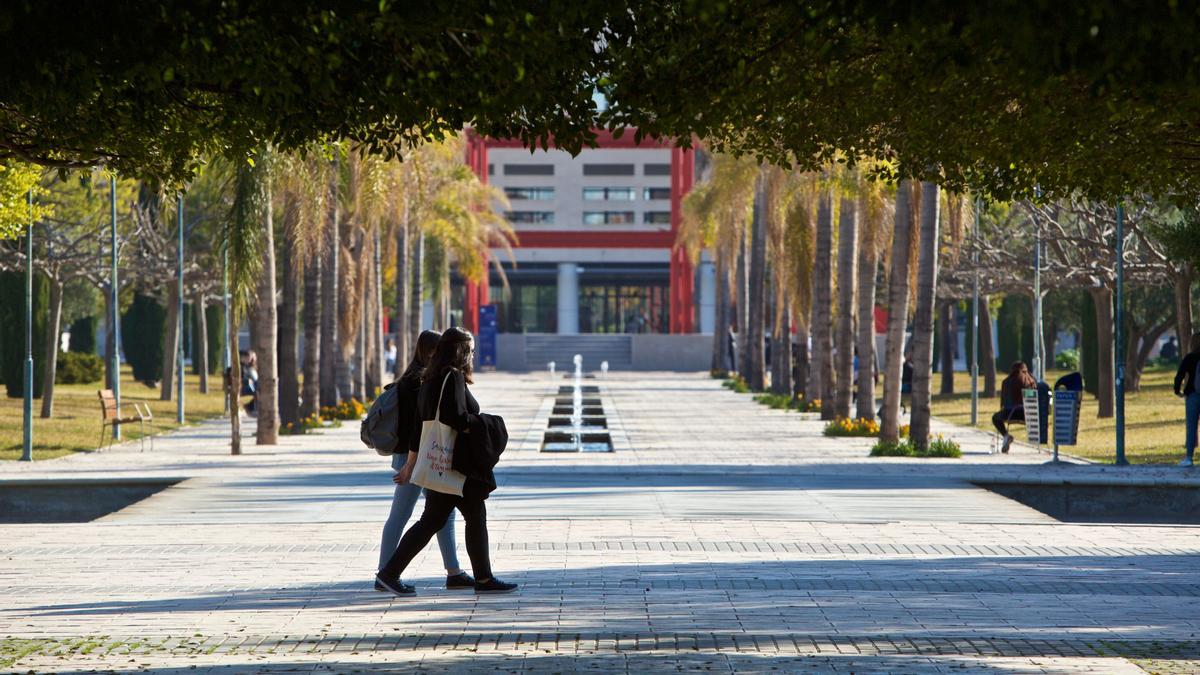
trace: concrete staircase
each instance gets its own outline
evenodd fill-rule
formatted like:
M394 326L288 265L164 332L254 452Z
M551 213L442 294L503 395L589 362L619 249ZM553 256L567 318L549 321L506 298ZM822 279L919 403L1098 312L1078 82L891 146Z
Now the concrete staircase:
M555 361L558 372L571 372L573 368L572 359L575 354L581 354L583 358L583 367L585 372L599 371L601 362L608 361L611 370L632 370L632 336L625 334L585 334L575 335L533 334L525 335L526 361L530 369L542 370L549 361Z

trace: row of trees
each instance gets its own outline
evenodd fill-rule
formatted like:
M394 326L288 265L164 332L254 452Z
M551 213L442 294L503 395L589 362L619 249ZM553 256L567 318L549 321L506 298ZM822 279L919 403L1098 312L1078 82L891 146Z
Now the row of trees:
M875 307L878 303L888 310L887 340L883 357L882 438L898 439L902 364L907 350L913 363L911 435L918 448L928 443L935 332L941 345L941 393L953 393L954 310L970 293L977 273L981 289L980 358L987 398L996 394L996 357L992 348L990 299L1000 295L1033 297L1033 247L1043 243L1041 293L1085 289L1095 306L1087 332L1095 336L1087 358L1098 366L1089 376L1089 389L1098 395L1100 417L1113 415L1113 288L1115 281L1115 208L1081 198L988 205L976 216L971 198L942 191L936 184L908 181L892 184L870 179L871 167L855 170L834 164L819 172L790 170L718 153L703 165L700 184L685 200L679 243L695 257L710 250L719 277L712 365L717 372L730 370L724 327L732 326L738 335L737 371L754 390L764 389L769 378L771 391L821 400L822 418L850 417L853 387L859 386L855 416L874 420ZM1135 391L1153 346L1169 327L1190 336L1194 270L1200 261L1200 221L1192 211L1149 200L1128 203L1124 245L1126 284L1137 301L1128 303L1128 387ZM1076 311L1050 309L1045 326L1049 354L1054 354L1054 335ZM767 332L771 338L771 363L765 363L762 346ZM855 377L854 357L861 363L863 376Z
M161 335L122 336L127 348L133 338L161 340L160 397L172 400L181 308L177 300L178 209L183 206L185 299L191 303L201 393L209 390L209 306L225 304L224 287L228 284L232 321L225 329L224 343L238 345L238 327L247 319L259 376L257 442L276 443L278 428L349 398L366 399L391 378L384 370L385 325L392 320L402 361L419 328L422 301L432 300L439 323L450 322L450 269L475 282L487 273L487 249L509 247L514 235L492 205L505 202L503 195L479 180L463 161L463 142L455 138L418 148L402 162L367 154L345 143L319 147L304 154L261 151L250 161L233 163L218 157L203 165L181 196L146 181L112 180L97 171L65 182L47 175L38 187L33 266L49 283L48 325L42 378L42 417L53 416L53 385L64 298L82 292L93 311L111 317L111 207L118 203L117 236L122 304L129 305L135 293L166 308ZM0 269L23 270L26 264L23 238L0 241ZM231 377L238 382L240 363L233 359ZM109 320L108 348L116 339Z

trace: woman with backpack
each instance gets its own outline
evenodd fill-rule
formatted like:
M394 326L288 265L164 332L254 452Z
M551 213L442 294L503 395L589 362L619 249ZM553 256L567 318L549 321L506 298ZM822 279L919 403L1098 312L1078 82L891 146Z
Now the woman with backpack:
M1185 440L1186 457L1180 462L1180 466L1189 467L1193 466L1194 454L1197 446L1198 428L1200 424L1200 332L1191 336L1188 353L1182 360L1174 381L1174 392L1185 399L1185 421L1186 425Z
M474 586L476 593L505 593L515 591L518 585L501 581L493 576L490 565L485 500L496 485L492 469L507 439L502 420L496 416L480 414L480 406L467 387L471 383L474 343L472 334L456 327L444 332L425 370L417 401L419 420L436 420L457 432L453 452L453 469L463 475L462 496L428 490L423 515L404 535L392 556L377 572L377 583L398 596L415 595L415 588L400 581L400 575L457 508L466 522L466 545L476 579ZM396 479L407 483L418 463L418 449L409 451L407 464Z
M421 386L421 376L441 337L437 331L426 330L419 334L411 361L404 372L393 386L397 387L398 428L397 433L400 442L392 456L392 466L397 472L393 477L395 488L391 510L383 529L379 562L380 568L391 558L396 549L405 525L409 520L423 488L400 479L410 450L415 449L421 427L417 414L417 396ZM451 590L474 589L475 580L461 569L456 553L454 518L451 512L437 533L438 543L446 573L446 589ZM380 592L389 590L376 579L374 588Z

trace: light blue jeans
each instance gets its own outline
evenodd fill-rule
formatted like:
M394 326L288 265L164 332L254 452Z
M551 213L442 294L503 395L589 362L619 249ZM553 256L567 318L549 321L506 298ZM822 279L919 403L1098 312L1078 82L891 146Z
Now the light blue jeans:
M1185 408L1186 412L1185 417L1186 423L1185 446L1188 459L1192 459L1198 442L1198 426L1200 426L1200 392L1193 392L1186 397L1185 402Z
M379 569L386 564L396 549L405 527L410 518L422 490L419 486L410 483L403 485L396 485L390 513L385 523L382 534ZM454 514L452 511L444 526L436 535L444 566L449 571L461 570L456 553ZM405 455L393 455L392 466L397 472L403 467L407 458Z

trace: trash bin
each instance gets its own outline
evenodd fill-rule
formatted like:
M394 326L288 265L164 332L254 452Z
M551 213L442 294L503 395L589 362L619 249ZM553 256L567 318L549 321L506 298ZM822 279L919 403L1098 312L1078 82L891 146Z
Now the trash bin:
M1054 425L1053 444L1058 445L1076 445L1083 391L1083 381L1080 373L1071 373L1059 379L1055 384L1053 413Z

